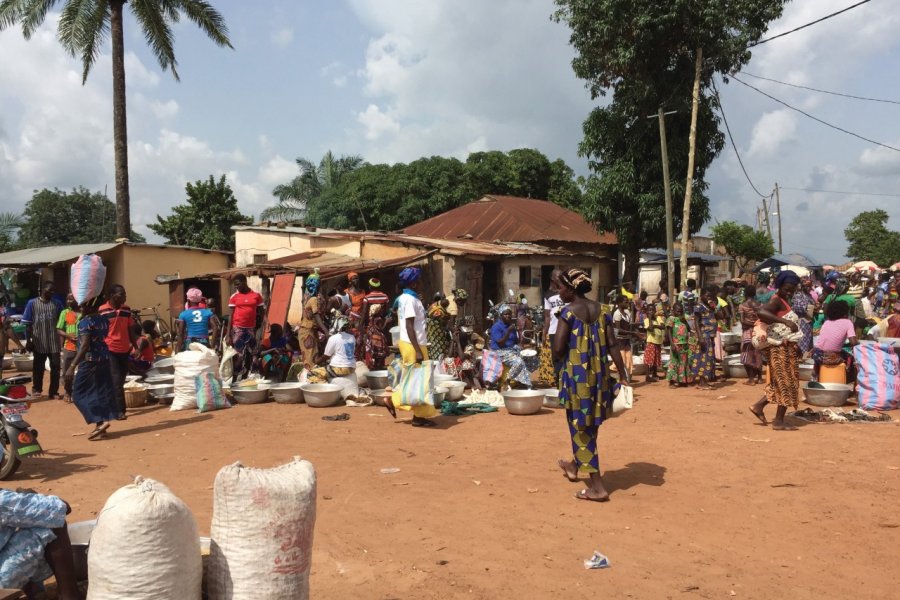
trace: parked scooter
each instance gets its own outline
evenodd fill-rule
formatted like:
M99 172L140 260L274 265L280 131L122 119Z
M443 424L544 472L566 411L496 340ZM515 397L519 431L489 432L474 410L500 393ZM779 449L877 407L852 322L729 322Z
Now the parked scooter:
M8 378L0 379L0 455L0 480L10 479L17 470L20 464L20 459L40 455L43 451L37 439L38 433L22 416L28 412L30 405L26 385L32 381L31 376L21 375Z

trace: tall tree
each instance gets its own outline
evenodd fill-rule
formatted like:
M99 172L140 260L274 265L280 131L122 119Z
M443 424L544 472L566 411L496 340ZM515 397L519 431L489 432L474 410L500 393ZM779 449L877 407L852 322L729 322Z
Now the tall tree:
M48 12L58 4L63 4L58 27L58 38L67 52L82 61L84 84L107 38L112 41L113 116L116 198L116 232L118 237L131 238L130 205L128 170L126 101L124 54L123 12L126 0L0 0L0 31L19 22L25 38L29 39L42 24ZM179 80L172 27L179 22L182 15L194 23L218 45L232 48L224 19L210 3L204 0L130 0L129 4L146 40L164 71L170 69L175 80Z
M713 226L711 230L714 242L724 248L727 255L733 259L737 265L741 274L748 272L751 264L765 259L773 255L775 251L773 240L767 233L758 231L747 225L729 221L724 221Z
M889 217L888 213L880 208L875 210L863 212L854 217L844 231L845 237L848 243L847 256L856 261L870 260L883 267L889 267L900 260L900 232L887 229Z
M223 174L217 182L211 174L208 179L186 184L187 203L172 208L172 214L164 219L157 214L157 223L148 225L153 232L165 238L168 244L227 251L234 251L234 241L235 235L232 227L237 224L250 221L252 217L247 217L240 213L236 199Z
M658 125L646 117L656 115L659 107L679 112L666 120L671 172L687 174L692 90L697 56L702 53L697 108L697 145L690 207L689 232L696 232L709 217L704 173L724 145L714 111L715 99L708 91L715 75L724 76L739 69L750 59L749 44L763 36L769 22L780 16L786 0L678 0L662 3L652 0L558 0L554 19L567 23L572 31L570 41L578 53L572 64L577 76L584 79L593 99L613 91L612 103L594 110L585 122L581 153L589 158L592 174L587 186L586 216L607 219L595 221L601 229L617 232L626 260L626 279L635 280L640 247L645 244L659 246L665 243L665 230L657 222L658 215L664 216ZM673 199L686 196L685 180L674 176L671 183ZM674 203L673 227L681 227L684 204Z
M338 186L345 175L361 167L364 163L362 157L356 155L336 157L329 149L317 165L305 158L297 158L296 162L300 170L300 174L292 179L289 183L276 186L272 193L278 200L277 204L264 210L260 216L262 220L300 222L305 221L309 204L327 191Z
M114 242L117 237L116 226L116 205L102 193L93 192L83 187L77 187L68 192L57 189L44 189L35 192L26 205L23 213L17 246L26 248L56 245ZM133 241L144 241L143 236L133 232Z

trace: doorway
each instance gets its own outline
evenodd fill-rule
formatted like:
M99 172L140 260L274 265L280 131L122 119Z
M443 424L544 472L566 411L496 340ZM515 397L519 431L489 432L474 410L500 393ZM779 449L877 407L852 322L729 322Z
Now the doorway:
M484 261L483 266L483 310L482 315L486 315L490 307L489 300L497 302L501 299L500 288L500 263Z

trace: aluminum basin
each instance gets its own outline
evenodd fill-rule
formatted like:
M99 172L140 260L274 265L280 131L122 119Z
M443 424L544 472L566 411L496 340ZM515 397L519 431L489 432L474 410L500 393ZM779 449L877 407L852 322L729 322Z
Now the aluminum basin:
M508 414L517 415L528 415L535 414L541 411L546 394L546 390L509 390L502 393Z
M308 406L319 408L330 407L342 402L341 393L343 387L335 384L325 383L323 384L304 384L301 388L303 392L305 400Z
M820 389L810 388L808 383L802 387L805 402L813 406L826 407L839 407L846 404L851 393L852 389L850 385L838 384L824 383L820 385L826 389Z

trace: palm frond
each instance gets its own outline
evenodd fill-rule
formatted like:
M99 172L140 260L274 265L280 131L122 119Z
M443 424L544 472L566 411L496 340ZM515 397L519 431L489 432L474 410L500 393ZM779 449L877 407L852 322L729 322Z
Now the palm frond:
M263 210L260 215L260 220L265 221L284 221L288 222L297 221L303 221L307 213L305 202L302 203L294 201L284 201Z
M25 224L25 220L24 216L18 213L8 212L0 212L0 236L4 236L8 238Z
M26 39L30 39L31 36L44 21L47 14L51 8L55 5L58 0L32 0L28 3L28 7L22 15L21 21L23 34Z
M170 0L172 4L178 6L182 12L214 41L218 45L233 49L228 34L228 28L223 16L208 2L204 0Z
M141 27L146 41L155 55L160 66L164 71L170 69L176 81L180 80L177 70L177 62L174 51L174 35L170 26L163 13L159 2L152 0L131 0L130 4L132 11Z
M0 31L19 23L23 15L26 14L28 7L33 0L0 0Z

